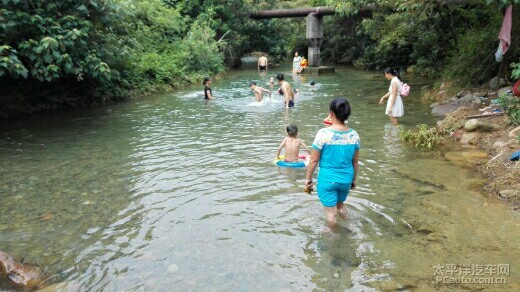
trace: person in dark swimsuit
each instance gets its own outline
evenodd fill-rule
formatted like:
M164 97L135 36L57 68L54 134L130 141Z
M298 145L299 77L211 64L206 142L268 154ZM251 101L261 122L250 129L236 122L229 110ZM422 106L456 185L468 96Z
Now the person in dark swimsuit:
M284 80L284 75L280 73L276 75L276 78L280 87L279 93L281 90L281 94L283 94L284 98L285 108L293 107L294 105L294 100L295 94L291 86L288 82Z
M268 63L267 56L266 58L265 54L261 54L263 55L259 58L258 65L258 67L257 65L259 71L267 71Z
M210 77L205 77L203 82L204 88L204 95L206 100L213 99L214 99L213 94L212 96L212 91L210 87L212 80Z
M294 107L294 100L289 100L288 105L288 107ZM284 94L282 88L279 88L277 91L279 94L283 96ZM296 96L300 93L299 92L297 89L293 89L294 96ZM286 104L286 102L283 103Z

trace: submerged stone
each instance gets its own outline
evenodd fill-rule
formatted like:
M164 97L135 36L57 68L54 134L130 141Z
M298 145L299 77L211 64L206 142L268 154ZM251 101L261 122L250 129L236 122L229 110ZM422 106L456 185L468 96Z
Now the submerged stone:
M178 271L179 269L179 267L175 264L170 264L167 269L168 272L173 274L174 273Z

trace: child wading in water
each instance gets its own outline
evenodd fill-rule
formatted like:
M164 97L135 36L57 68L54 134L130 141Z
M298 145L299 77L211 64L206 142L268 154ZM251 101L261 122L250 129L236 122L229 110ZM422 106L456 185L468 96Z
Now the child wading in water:
M289 125L287 128L287 132L288 136L284 139L278 148L276 156L277 160L279 158L281 150L285 147L285 162L298 162L299 148L301 144L310 156L311 152L302 140L297 138L298 134L298 128L294 125Z

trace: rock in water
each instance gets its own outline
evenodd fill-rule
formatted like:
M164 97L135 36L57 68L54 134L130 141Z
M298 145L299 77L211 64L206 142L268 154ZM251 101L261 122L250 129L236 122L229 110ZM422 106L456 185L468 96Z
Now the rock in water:
M47 213L40 215L39 220L42 221L47 221L53 218L55 216L51 213Z
M13 283L30 289L38 287L42 283L41 274L41 270L37 267L22 264L18 262L11 256L1 251L0 252L0 276L6 277Z
M515 199L520 197L520 190L511 189L509 190L503 190L499 192L499 196L506 199Z
M173 264L169 265L167 269L169 273L173 273L172 274L178 271L179 269L179 268L176 264Z

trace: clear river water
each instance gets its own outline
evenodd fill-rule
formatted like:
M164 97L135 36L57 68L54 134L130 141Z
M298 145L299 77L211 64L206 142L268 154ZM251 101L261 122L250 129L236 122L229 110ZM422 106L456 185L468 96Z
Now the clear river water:
M66 291L301 291L442 290L453 289L466 290L520 291L520 215L508 206L480 192L483 181L467 164L447 159L447 153L418 151L400 141L397 128L391 127L378 100L388 89L389 82L379 73L338 67L336 74L316 76L293 75L284 67L266 74L250 69L231 71L211 84L216 100L204 101L200 83L174 92L92 109L31 117L0 126L0 249L21 261L42 267L48 285ZM310 146L328 111L328 104L334 97L345 97L351 102L353 113L348 123L361 137L359 186L347 199L348 217L334 234L323 232L325 222L323 209L315 193L310 195L303 192L305 169L282 169L273 164L276 149L286 134L286 126L291 123L298 125L301 138ZM286 73L286 79L301 91L294 108L284 110L280 94L256 104L248 84L252 79L267 87L267 79L278 72ZM408 129L419 123L435 124L428 105L418 102L421 80L411 80L412 92L405 102L405 116L399 121ZM318 83L313 89L307 85L311 79ZM0 279L0 289L7 287L4 279Z

